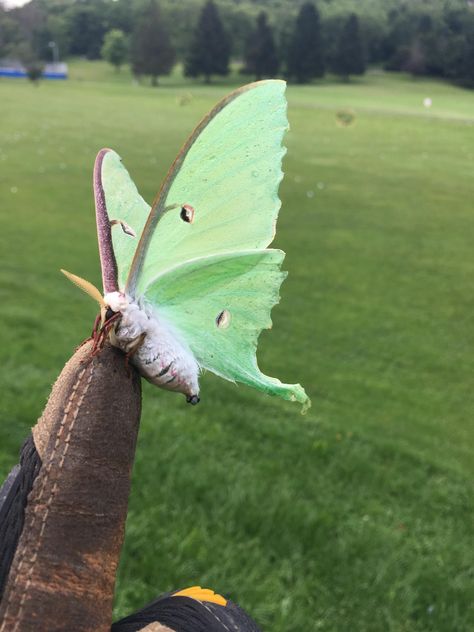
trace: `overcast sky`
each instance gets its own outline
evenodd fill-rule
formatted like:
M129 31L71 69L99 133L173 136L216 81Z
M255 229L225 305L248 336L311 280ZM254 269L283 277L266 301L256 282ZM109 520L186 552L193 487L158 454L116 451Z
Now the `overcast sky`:
M20 6L27 3L30 0L2 0L2 3L5 8L12 8L10 7Z

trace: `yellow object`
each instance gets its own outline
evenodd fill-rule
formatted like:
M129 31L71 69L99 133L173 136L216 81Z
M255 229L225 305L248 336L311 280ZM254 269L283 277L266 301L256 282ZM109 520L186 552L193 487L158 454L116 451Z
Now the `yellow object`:
M193 586L174 593L173 596L183 596L191 598L200 601L211 602L223 606L227 606L227 600L223 597L215 593L211 589L202 588L199 586Z
M72 282L89 295L93 299L98 302L101 308L106 308L105 302L100 292L93 284L86 280L63 269L60 271Z

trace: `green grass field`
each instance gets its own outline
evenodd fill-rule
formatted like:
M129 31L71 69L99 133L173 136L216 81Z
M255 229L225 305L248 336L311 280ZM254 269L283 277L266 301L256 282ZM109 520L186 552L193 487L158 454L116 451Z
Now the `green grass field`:
M258 363L266 373L303 384L313 399L313 409L303 418L298 407L206 375L202 378L202 404L192 409L183 398L146 386L125 546L117 587L116 616L121 616L167 590L199 583L223 592L248 609L266 632L472 631L474 624L473 492L474 254L473 168L474 164L474 94L445 84L374 73L347 85L330 82L288 89L290 125L281 194L283 202L275 244L287 252L281 304L273 310L274 329L261 335ZM107 145L119 152L145 198L151 200L176 152L198 120L240 77L206 86L170 76L158 89L133 84L126 70L118 75L101 64L75 63L70 81L32 86L21 80L0 80L0 158L2 365L0 375L0 478L16 463L19 446L41 411L51 385L75 346L89 334L97 308L58 273L60 266L100 284L90 172L97 150ZM354 124L345 128L336 125L336 110L350 107L355 113ZM421 103L427 95L434 100L429 111Z

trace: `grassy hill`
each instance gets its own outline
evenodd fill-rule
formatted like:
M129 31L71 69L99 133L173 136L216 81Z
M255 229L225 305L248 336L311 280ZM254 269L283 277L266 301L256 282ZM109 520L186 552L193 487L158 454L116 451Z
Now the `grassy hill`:
M283 203L275 245L287 251L281 304L273 310L273 330L261 336L258 362L266 373L303 384L313 399L313 409L303 418L296 407L205 374L202 381L202 404L191 409L182 398L146 385L124 553L117 588L116 612L119 617L166 590L201 583L228 595L248 609L265 630L273 632L469 631L473 620L473 458L474 280L472 178L474 159L474 94L441 83L373 73L351 84L328 82L288 90L290 124L281 193ZM178 74L164 80L158 89L133 84L126 72L117 75L101 63L72 66L71 81L33 86L20 80L0 80L0 166L2 353L0 376L0 479L16 461L20 444L41 411L53 380L76 345L89 334L97 308L58 273L61 266L100 285L90 174L96 152L105 145L119 152L145 198L151 200L177 150L202 115L241 78L235 76L210 86L184 81ZM355 113L352 125L338 126L335 114L343 108ZM425 96L433 100L432 108L422 106Z

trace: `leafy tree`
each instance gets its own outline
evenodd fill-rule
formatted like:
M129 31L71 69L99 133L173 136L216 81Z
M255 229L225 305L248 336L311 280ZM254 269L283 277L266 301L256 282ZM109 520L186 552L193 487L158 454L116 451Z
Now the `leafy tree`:
M287 71L290 78L295 78L297 82L304 83L309 81L314 78L323 76L325 71L325 65L322 40L321 35L320 18L319 13L312 3L305 3L301 8L296 21L295 27L288 51Z
M20 32L18 23L5 11L0 4L0 57L5 57L9 55L13 46L20 41Z
M265 12L261 12L258 16L256 29L249 39L247 45L245 56L245 64L244 71L250 74L255 74L257 81L263 77L272 77L278 72L279 62L271 27L267 24L267 16Z
M357 15L352 13L345 23L340 35L333 69L335 73L347 79L351 75L359 75L364 74L366 67L364 49L359 27L359 21Z
M128 57L128 40L125 34L120 29L112 29L106 33L101 51L102 57L112 65L119 71L121 66L125 63Z
M190 43L201 8L200 4L202 0L197 4L198 0L194 0L193 5L183 2L178 2L175 0L160 0L160 6L165 17L169 30L171 40L176 51L177 58L184 60L189 50Z
M233 6L224 5L221 10L222 21L226 32L232 34L232 55L238 59L244 59L249 38L254 30L255 16L244 10L242 5L237 4Z
M37 85L42 75L43 69L43 65L37 56L29 41L21 41L13 46L10 51L10 54L15 58L19 60L24 68L27 76L34 85Z
M324 18L316 33L305 39L304 33L311 29L312 18L308 9L307 18L300 18L300 30L295 37L297 12L312 0L215 0L222 23L217 30L211 28L196 44L199 16L203 11L203 0L159 0L163 18L169 29L169 36L180 59L187 59L186 68L191 76L203 75L207 78L227 70L230 45L226 36L223 48L216 53L213 42L224 32L232 35L232 52L238 58L244 58L249 50L248 41L255 29L255 16L264 7L273 31L279 59L286 61L290 78L305 82L324 72L324 64L313 74L314 57L332 69L339 66L341 55L341 35L345 25L348 7L356 4L355 0L321 0ZM472 24L474 17L473 0L357 0L359 19L359 33L369 63L383 63L385 68L445 77L458 83L473 85L473 41ZM61 60L72 54L99 59L105 33L113 29L119 29L128 36L135 29L149 0L33 0L21 6L6 10L0 0L0 57L11 55L14 47L21 42L29 43L37 60L51 61L52 51L48 44L53 41L59 46Z
M46 44L47 48L42 56L46 59L51 59L51 48L48 44L52 41L54 41L58 47L59 57L67 56L70 47L70 43L68 29L68 24L64 15L55 15L53 14L48 16L47 22L46 24L47 38Z
M408 50L408 56L405 62L403 69L409 72L414 76L426 74L426 61L425 52L421 43L419 39L415 39L412 44Z
M132 70L136 76L147 75L151 77L152 86L157 86L159 76L169 74L175 62L175 51L172 45L158 5L156 0L150 0L138 17L133 33L131 51Z
M100 55L103 38L107 29L106 14L104 4L101 0L83 0L85 1L72 4L67 14L67 18L69 26L70 49L69 53L73 55L83 55L90 59L99 59Z
M213 1L209 0L202 9L194 35L193 41L185 65L185 75L192 77L204 76L206 83L209 83L213 74L224 75L228 74L229 68L230 44L228 36L224 29L216 6Z
M373 63L379 63L385 61L385 48L384 44L387 37L387 29L386 20L368 15L366 15L360 18L360 29L363 40L366 44L366 50L368 62Z
M474 87L474 12L463 23L460 27L448 31L443 47L444 48L443 65L443 74L448 78L467 87Z
M37 59L41 56L40 45L40 36L45 27L47 18L47 11L45 7L39 3L31 2L23 6L15 8L6 12L7 19L6 24L7 30L6 35L8 39L13 33L14 39L10 41L10 49L9 54L20 59L18 50L25 52L26 50L30 51L28 56ZM12 30L11 18L17 26ZM3 30L0 24L0 31ZM15 49L13 51L12 44Z
M110 29L118 29L128 35L132 32L134 24L136 11L136 2L128 0L113 0L113 2L109 3L107 9L107 23Z
M28 78L34 85L38 85L39 79L40 81L43 71L43 65L38 61L26 64L26 73Z
M474 18L466 31L463 49L461 78L463 84L469 87L474 87Z

